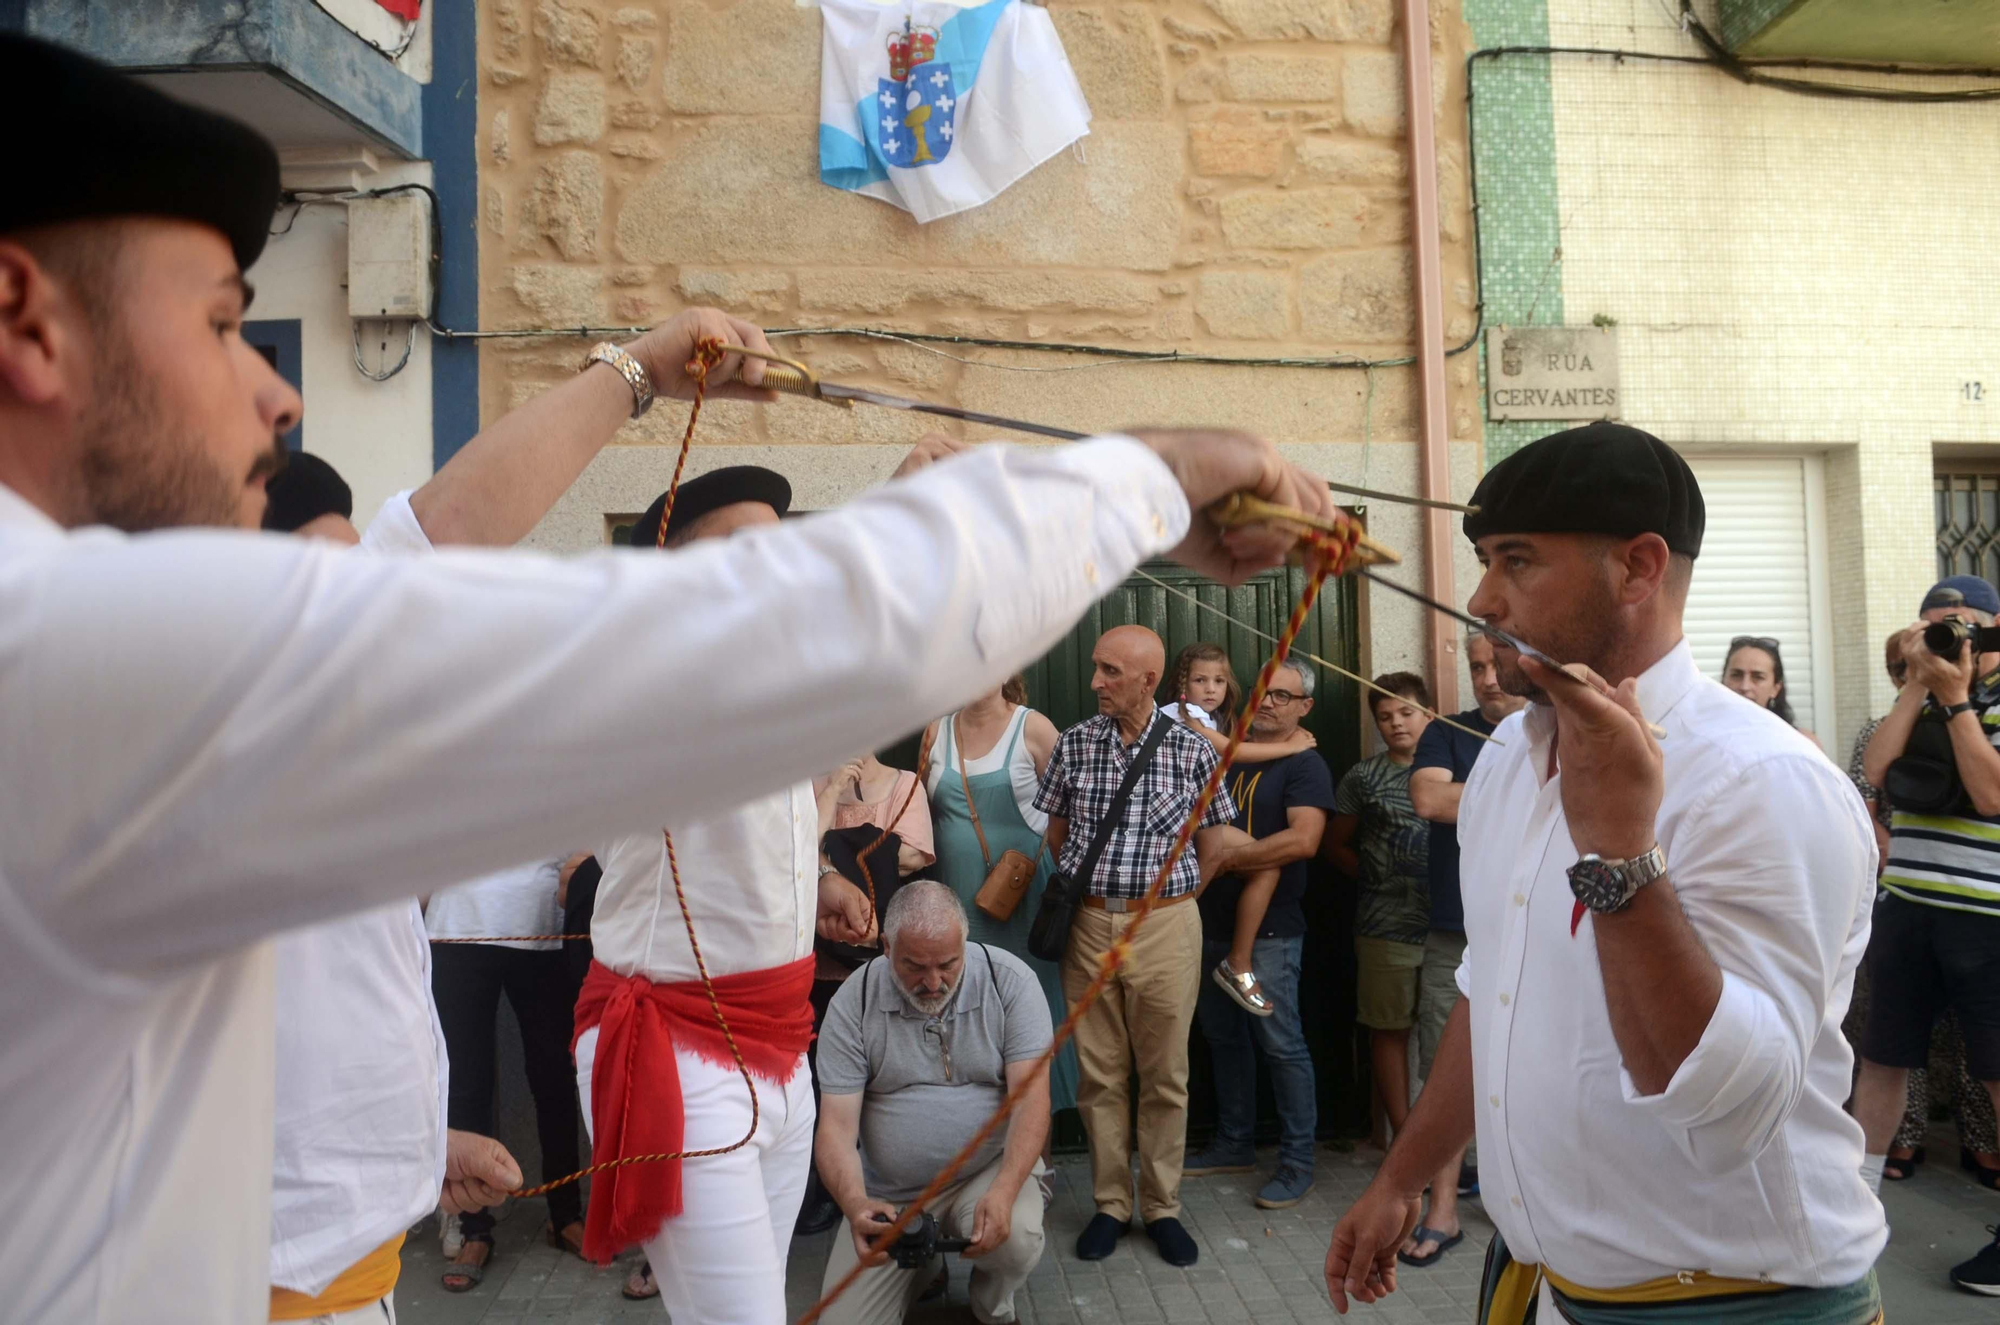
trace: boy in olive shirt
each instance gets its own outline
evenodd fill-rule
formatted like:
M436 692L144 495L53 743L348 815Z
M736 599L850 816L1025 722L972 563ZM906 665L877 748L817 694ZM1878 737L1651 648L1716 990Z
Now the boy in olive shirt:
M1385 750L1350 767L1339 783L1327 836L1332 861L1359 884L1356 918L1357 1019L1371 1029L1371 1059L1378 1097L1392 1132L1401 1132L1409 1109L1408 1041L1418 1007L1418 980L1430 925L1428 885L1429 825L1415 814L1408 791L1416 745L1428 723L1429 693L1422 679L1406 671L1378 676L1370 707Z

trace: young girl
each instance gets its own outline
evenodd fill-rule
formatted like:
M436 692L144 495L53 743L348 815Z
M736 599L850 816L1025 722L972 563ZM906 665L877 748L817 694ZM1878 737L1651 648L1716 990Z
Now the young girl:
M1243 695L1223 647L1199 641L1184 648L1177 659L1171 678L1177 699L1162 710L1207 739L1221 754L1227 746L1227 734L1218 728L1231 722ZM1211 973L1216 983L1246 1010L1257 1016L1272 1016L1276 1007L1264 992L1253 968L1253 947L1281 873L1274 867L1243 874L1243 887L1238 902L1234 935L1228 956ZM1301 728L1292 739L1277 743L1246 742L1238 748L1237 765L1275 761L1317 746L1315 737Z

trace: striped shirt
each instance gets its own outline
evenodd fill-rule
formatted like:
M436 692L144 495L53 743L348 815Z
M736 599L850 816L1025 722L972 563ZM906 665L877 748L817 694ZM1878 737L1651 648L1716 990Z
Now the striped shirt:
M1880 882L1885 889L1909 901L1972 912L2000 914L2000 816L1978 816L1967 803L1961 815L1915 813L1898 810L1893 814L1887 863ZM1983 679L1970 696L1989 741L2000 749L2000 671ZM1937 712L1934 701L1927 701L1919 721L1933 720Z

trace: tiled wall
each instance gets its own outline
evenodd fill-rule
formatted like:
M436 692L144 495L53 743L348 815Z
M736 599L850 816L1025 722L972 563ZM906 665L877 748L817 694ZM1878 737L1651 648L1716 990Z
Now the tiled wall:
M1899 105L1827 100L1744 86L1714 68L1571 55L1475 61L1473 94L1488 321L1614 319L1619 329L1624 418L1690 450L1749 448L1826 454L1838 730L1827 745L1836 749L1891 696L1879 662L1882 637L1907 621L1934 572L1930 486L1933 445L2000 443L2000 404L1990 385L2000 370L2000 216L1990 198L2000 127L1989 106ZM1690 54L1696 49L1656 0L1467 0L1478 45L1537 41L1530 10L1544 13L1547 44ZM1511 425L1488 425L1489 460L1525 441ZM1553 172L1541 138L1543 115L1553 124ZM1983 404L1965 400L1964 382L1985 383Z

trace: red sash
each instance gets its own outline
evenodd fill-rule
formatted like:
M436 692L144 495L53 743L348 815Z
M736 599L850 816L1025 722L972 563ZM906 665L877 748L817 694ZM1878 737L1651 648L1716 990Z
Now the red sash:
M736 1062L700 981L656 984L641 976L622 977L593 961L575 1011L575 1037L594 1027L599 1031L591 1077L594 1164L626 1156L679 1151L685 1148L684 1105L676 1049L732 1069ZM811 956L785 966L715 978L713 989L751 1074L779 1086L792 1078L812 1038L811 992L815 963ZM663 1222L682 1213L682 1161L672 1160L622 1166L594 1175L583 1247L585 1257L603 1266L626 1248L652 1238Z

